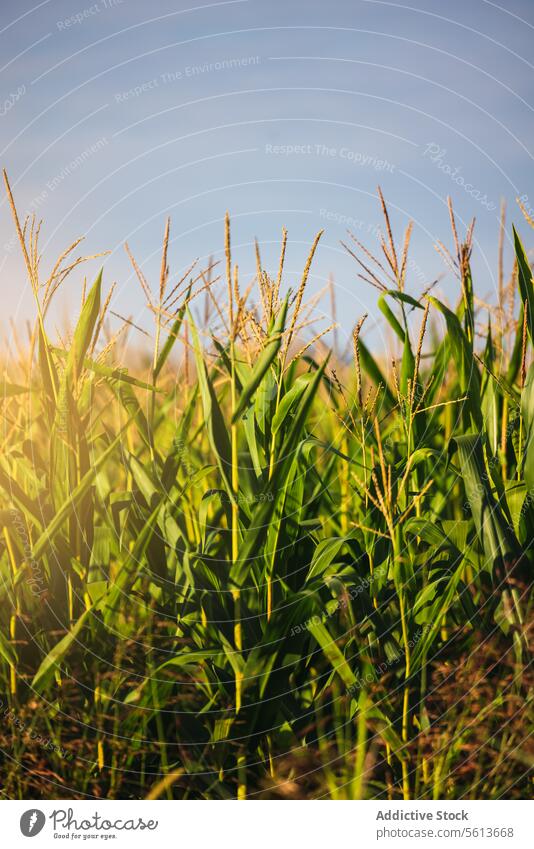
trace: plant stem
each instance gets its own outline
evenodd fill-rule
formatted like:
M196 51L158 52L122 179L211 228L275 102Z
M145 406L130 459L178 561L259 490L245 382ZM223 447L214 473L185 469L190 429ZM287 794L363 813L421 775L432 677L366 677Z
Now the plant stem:
M238 561L239 553L239 486L238 441L237 423L231 423L231 459L232 467L231 471L232 499L232 561L234 565ZM236 652L241 653L243 649L241 615L241 597L239 589L233 589L232 594L234 605L234 641ZM237 799L243 801L246 797L246 755L241 747L237 757L237 774L238 778ZM235 352L233 334L230 345L231 369L231 397L232 419L237 406L236 387ZM241 708L242 700L242 673L236 669L235 676L235 711L237 716Z

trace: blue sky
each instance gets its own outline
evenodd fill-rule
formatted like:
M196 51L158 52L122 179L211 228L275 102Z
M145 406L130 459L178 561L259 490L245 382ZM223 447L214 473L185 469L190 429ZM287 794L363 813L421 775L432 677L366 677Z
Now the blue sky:
M172 219L170 262L176 276L196 257L221 256L224 211L232 213L235 254L244 280L254 274L253 237L259 238L265 265L276 267L282 224L289 229L287 285L295 283L316 230L325 228L309 288L316 292L334 274L342 336L365 310L371 313L370 327L379 320L374 291L357 279L355 263L339 247L348 225L367 246L375 248L380 215L375 186L382 185L398 233L413 219L414 231L408 290L416 294L445 269L433 246L438 238L450 243L446 197L452 195L461 222L477 216L474 268L478 294L489 299L495 291L499 204L502 197L527 240L529 235L514 201L521 194L534 208L533 153L534 82L532 56L534 5L526 0L507 2L414 0L412 5L382 0L332 0L325 2L238 0L211 3L116 0L48 0L38 3L3 0L0 11L0 147L21 213L35 209L44 220L42 245L45 270L68 242L85 232L87 253L110 249L105 265L106 281L118 281L115 309L144 324L146 312L122 245L127 240L149 279L158 277L160 243L167 213ZM4 196L0 202L0 239L4 310L20 320L32 314L31 301ZM74 276L63 296L63 310L76 310L81 278ZM442 295L454 303L458 285L450 275L440 282Z

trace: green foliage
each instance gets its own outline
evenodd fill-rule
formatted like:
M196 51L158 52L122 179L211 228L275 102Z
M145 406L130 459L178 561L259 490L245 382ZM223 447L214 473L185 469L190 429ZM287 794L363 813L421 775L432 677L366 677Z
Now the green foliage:
M315 767L300 772L309 797L432 798L445 790L451 798L477 793L477 777L467 778L460 754L475 732L452 700L438 745L433 735L434 675L438 661L452 668L482 640L500 640L515 658L511 694L527 703L527 625L531 609L534 467L533 365L523 386L525 354L520 316L509 348L499 358L491 328L479 358L474 341L475 310L470 269L463 283L467 301L455 312L433 296L430 303L445 319L442 337L411 346L420 330L421 303L402 289L383 289L379 304L400 348L400 376L394 376L387 361L356 338L357 367L321 353L316 345L292 361L287 340L296 339L307 268L298 295L280 300L277 284L261 271L263 315L247 309L236 284L229 337L202 344L202 323L190 305L194 283L172 317L149 370L131 374L93 337L101 328L102 274L90 288L67 347L52 345L38 321L34 359L3 380L4 450L0 459L2 604L0 616L0 673L14 711L38 704L53 737L76 753L72 763L51 762L77 792L136 797L227 798L275 790L289 778L300 781L298 753L308 753ZM526 255L515 233L520 292L532 338L532 278ZM190 339L195 363L194 383L172 357ZM491 703L497 712L509 696L498 681ZM488 796L503 794L502 774L484 788ZM7 765L6 782L25 784Z

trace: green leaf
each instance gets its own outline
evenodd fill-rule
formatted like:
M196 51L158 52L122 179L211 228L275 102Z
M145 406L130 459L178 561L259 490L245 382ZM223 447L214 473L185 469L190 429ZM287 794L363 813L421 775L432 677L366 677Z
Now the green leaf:
M500 394L498 391L498 385L492 374L494 365L495 357L490 321L488 327L488 331L484 362L487 368L485 372L482 390L482 409L484 420L485 431L488 439L488 443L492 454L496 456L499 446L501 425L500 406L499 407Z
M108 625L116 615L116 610L120 601L127 593L129 589L140 575L140 563L146 563L145 554L152 538L157 524L158 517L161 507L161 499L146 521L136 539L132 549L126 557L111 588L102 601L102 605L105 609L104 619Z
M462 394L467 395L466 406L470 413L473 425L476 430L481 431L483 425L481 407L480 384L480 375L473 355L472 346L468 340L457 316L437 298L429 297L430 302L445 316L449 337L451 341L455 361L458 372Z
M334 537L323 540L319 543L315 550L307 577L307 582L311 581L314 577L322 576L338 556L346 544L350 541L354 542L359 532L356 531L346 536L340 537Z
M308 629L319 645L326 657L349 691L353 692L359 688L358 680L336 643L323 623L317 623L313 617L308 621ZM368 697L369 707L366 711L366 715L376 726L378 732L391 747L397 756L402 760L406 757L401 740L387 717Z
M340 677L345 685L349 687L356 684L357 680L355 675L334 639L331 636L325 625L312 617L307 624L308 629L319 645L335 671Z
M35 561L45 552L66 520L74 511L77 505L86 493L93 482L98 470L113 453L131 422L131 419L121 430L118 435L110 444L94 461L92 466L72 492L68 498L56 513L54 517L37 540L32 550L32 556Z
M426 602L431 601L430 606L421 617L425 623L423 635L416 643L411 658L411 666L412 672L416 672L421 666L430 652L433 644L440 632L443 620L450 608L456 596L458 586L465 569L465 563L462 557L458 556L454 563L454 569L446 583L442 578L432 583L437 584L434 592L426 588L421 591L418 610L422 611Z
M110 378L108 382L120 401L126 413L131 420L135 420L139 434L147 446L151 445L150 433L148 423L145 415L140 405L136 395L130 383L124 381L121 374L117 379Z
M422 305L415 299L411 296L404 292L392 289L384 293L392 297L400 302L404 303L413 307L413 308L424 309Z
M51 348L50 344L44 332L41 322L39 322L38 358L42 382L44 387L47 399L47 412L51 421L55 413L54 404L59 382L55 366L52 359Z
M378 304L379 308L396 334L403 343L405 342L405 332L386 301L384 295L381 295L378 299Z
M395 397L387 382L381 370L369 350L360 337L358 340L358 349L362 367L377 387L382 385L386 400L393 407L396 403Z
M522 302L518 317L517 328L513 347L506 377L508 384L512 385L516 379L521 366L523 343L524 308L524 307Z
M17 660L17 656L15 651L9 642L0 631L0 655L12 666L16 666Z
M308 386L303 396L280 449L280 460L275 464L273 474L265 492L266 500L256 508L251 518L251 523L240 546L238 560L233 566L231 572L231 580L235 585L240 586L244 580L253 559L257 554L267 533L269 523L277 505L278 499L284 495L283 482L287 479L289 470L293 460L293 454L304 437L305 423L312 404L321 382L324 371L328 362L328 358L316 372L312 381Z
M83 365L85 369L116 383L121 382L149 391L161 393L162 391L152 384L140 380L129 375L127 369L110 367L89 358L83 358ZM54 353L61 357L68 357L69 352L61 348L53 347L52 349Z
M88 294L75 329L67 359L66 372L67 383L73 378L77 378L80 374L85 356L91 342L100 310L102 275L101 269Z
M233 425L240 418L248 405L253 395L260 384L264 376L272 364L280 348L284 329L288 306L288 299L286 298L281 307L275 321L273 329L268 338L247 382L243 387L237 406L232 419Z
M89 616L93 614L92 607L83 613L76 623L71 629L54 647L46 656L41 663L32 681L32 687L38 694L46 688L53 676L56 669L61 663L77 638L84 626Z
M497 563L501 563L519 552L519 544L508 527L499 504L492 494L484 462L481 439L479 435L470 435L458 436L454 441L458 450L460 466L468 501L473 517L478 538L483 549L487 568L491 569Z
M202 399L204 414L204 419L210 443L215 455L225 487L230 496L233 497L233 492L229 475L232 466L231 461L231 455L230 440L223 415L205 363L197 331L192 317L188 309L188 317L191 331L197 369L197 376Z
M313 375L309 373L299 376L289 391L282 397L277 410L272 420L271 427L272 433L275 434L281 429L287 417L298 404L302 396L313 379Z
M525 384L521 397L521 412L525 429L525 443L523 457L523 473L528 493L534 493L534 362L529 368Z
M518 267L518 280L520 293L521 297L527 317L527 328L532 343L534 343L534 291L533 286L532 273L527 255L515 227L513 229L515 250Z
M169 356L180 332L188 301L191 293L192 283L189 287L185 297L183 306L179 310L178 315L168 333L167 338L161 350L157 359L153 374L155 382Z

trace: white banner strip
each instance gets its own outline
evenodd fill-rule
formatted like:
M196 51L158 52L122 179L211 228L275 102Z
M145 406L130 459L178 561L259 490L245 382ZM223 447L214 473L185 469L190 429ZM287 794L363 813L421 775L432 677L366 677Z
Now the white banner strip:
M2 822L2 847L57 847L68 841L83 844L131 847L174 847L226 849L284 849L298 846L307 849L329 849L333 846L367 849L371 847L464 847L490 847L508 849L530 849L534 845L533 832L534 803L529 801L427 802L404 803L307 801L303 802L269 801L232 802L166 801L85 801L2 801L0 810Z

